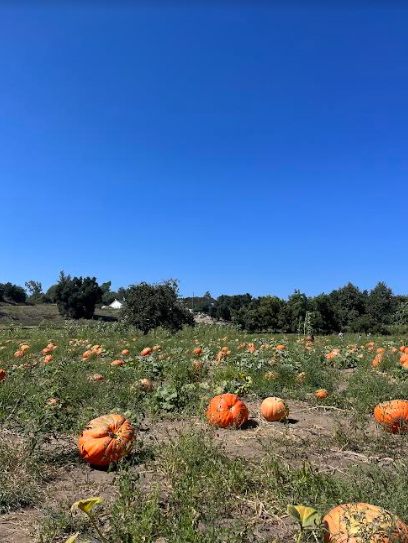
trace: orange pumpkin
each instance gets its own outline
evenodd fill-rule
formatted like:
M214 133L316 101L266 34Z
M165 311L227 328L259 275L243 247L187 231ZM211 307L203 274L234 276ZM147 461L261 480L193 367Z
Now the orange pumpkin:
M230 349L226 346L223 346L221 350L223 352L227 353L229 350Z
M95 374L93 375L88 377L88 381L103 381L104 379L103 375L99 374Z
M314 394L317 399L323 399L327 398L328 394L328 391L325 389L318 389Z
M286 348L286 346L282 344L276 346L276 350L280 351L284 351Z
M406 355L407 353L408 355L408 347L405 347L404 351Z
M80 436L78 443L79 450L81 457L92 465L99 466L107 466L112 462L116 462L125 456L130 452L135 434L135 431L130 422L119 414L111 414L99 417L90 421Z
M14 357L19 358L24 356L24 351L20 350L18 350L14 353Z
M45 356L44 360L44 364L45 363L47 364L51 362L53 358L52 355L47 355L49 356Z
M82 354L82 358L85 359L86 359L92 355L93 353L93 351L92 350L88 350L86 351Z
M406 346L405 348L405 346L401 346L399 350L400 350L400 352L404 353L405 351Z
M405 354L400 357L400 363L403 368L408 369L408 355Z
M330 352L332 353L327 353L325 356L326 359L334 359L336 357L336 353L334 352Z
M23 344L20 346L20 350L24 352L28 349L29 349L29 345L25 344Z
M329 512L323 519L326 531L324 539L325 543L408 543L408 528L399 518L380 507L365 503L348 503L336 507Z
M374 368L379 366L381 363L383 357L383 353L378 353L374 358L371 364Z
M124 366L124 364L125 364L123 360L115 360L111 362L111 366Z
M378 353L382 353L386 352L386 349L382 348L377 348L376 351Z
M204 366L202 361L200 360L195 360L191 363L192 369L195 373L199 373L202 371L203 367Z
M382 425L386 430L394 434L408 433L408 400L392 400L377 405L374 410L374 415L378 423Z
M147 378L141 378L139 381L141 388L147 392L151 391L153 388L153 384L151 380Z
M143 356L147 356L151 354L152 353L152 349L149 347L147 347L143 349L140 354Z
M201 355L202 349L200 347L196 347L193 352L198 356Z
M46 355L51 353L52 351L53 350L48 347L47 347L45 348L41 351L42 356L43 355Z
M225 428L231 426L239 427L249 419L249 412L244 402L240 400L238 395L228 393L220 395L214 397L209 404L206 416L209 423L215 426Z
M260 409L262 416L269 422L281 421L287 418L289 414L289 409L286 404L281 398L275 397L267 397L262 403Z
M121 354L124 356L128 356L130 353L131 352L127 349L123 349L125 350L122 350Z
M7 373L4 369L0 369L0 382L4 380L6 378L7 374Z

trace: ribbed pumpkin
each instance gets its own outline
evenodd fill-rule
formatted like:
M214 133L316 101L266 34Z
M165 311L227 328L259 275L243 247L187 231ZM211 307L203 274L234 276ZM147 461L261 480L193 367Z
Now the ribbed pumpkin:
M225 428L231 426L239 427L249 419L249 412L243 401L241 401L237 395L228 393L220 395L214 397L209 404L206 416L209 423L215 426Z
M130 452L133 440L135 436L135 431L129 420L119 414L111 414L99 417L90 421L80 436L78 443L79 450L81 457L92 465L99 466L107 466L112 462L116 462L125 456Z
M260 409L262 416L269 422L274 422L283 420L287 418L289 414L289 409L285 402L281 398L275 397L267 397L262 403Z
M328 391L325 389L318 389L314 394L317 399L323 399L327 398L328 394Z
M392 400L377 405L374 410L374 415L379 424L380 424L388 431L394 434L408 433L408 400Z
M408 528L399 518L380 507L365 503L348 503L336 507L329 512L323 519L326 531L324 539L325 543L408 543Z

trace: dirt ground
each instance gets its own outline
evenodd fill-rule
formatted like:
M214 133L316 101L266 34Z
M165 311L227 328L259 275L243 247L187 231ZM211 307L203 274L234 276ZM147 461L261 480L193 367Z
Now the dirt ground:
M338 425L346 421L345 413L334 408L322 407L312 407L306 403L298 401L288 402L290 409L290 420L286 423L268 423L258 417L252 418L244 429L238 430L216 430L214 438L227 453L245 459L259 458L272 447L275 454L293 462L308 461L319 470L341 474L343 469L349 466L378 460L355 452L333 447L330 438ZM6 514L0 516L0 542L5 543L32 543L35 528L47 507L64 507L68 511L73 502L92 495L102 496L108 505L116 497L115 473L94 469L85 464L78 463L76 438L48 444L46 448L52 453L52 472L48 477L44 490L44 495L38 508L32 508ZM176 438L178 434L193 430L211 432L203 419L190 419L185 421L157 421L150 425L148 420L142 424L138 436L139 442L146 446L153 442L161 442ZM155 471L146 471L146 466L140 464L141 484L148 486L160 482ZM285 526L290 529L290 522L285 524L285 519L270 519L275 526L277 541L284 540ZM250 412L255 413L259 412L257 403L247 402ZM378 432L374 423L368 430L373 433ZM259 528L265 529L264 521ZM253 503L249 507L257 507Z

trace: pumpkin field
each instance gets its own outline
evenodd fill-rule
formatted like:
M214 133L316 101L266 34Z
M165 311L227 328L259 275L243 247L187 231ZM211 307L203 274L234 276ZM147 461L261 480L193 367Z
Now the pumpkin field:
M182 543L326 541L341 542L408 542L408 436L408 340L398 337L323 336L314 338L292 335L247 335L230 326L202 325L173 334L161 329L143 335L115 323L93 322L86 324L45 325L30 329L16 328L0 330L0 462L0 541L10 543L117 542Z

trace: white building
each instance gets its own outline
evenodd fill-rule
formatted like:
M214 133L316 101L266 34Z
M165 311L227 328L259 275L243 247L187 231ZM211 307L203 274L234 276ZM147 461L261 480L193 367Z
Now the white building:
M121 309L123 306L123 302L119 301L116 298L109 306L110 308L117 309Z

